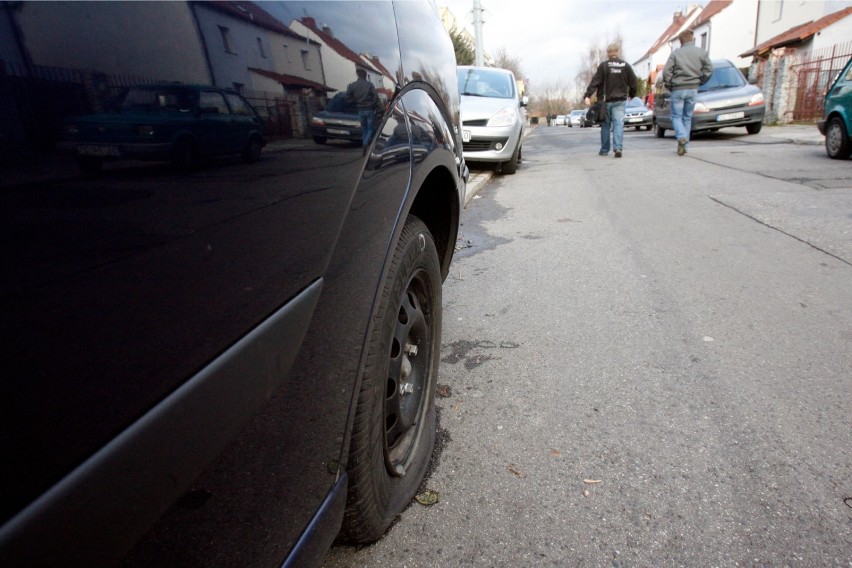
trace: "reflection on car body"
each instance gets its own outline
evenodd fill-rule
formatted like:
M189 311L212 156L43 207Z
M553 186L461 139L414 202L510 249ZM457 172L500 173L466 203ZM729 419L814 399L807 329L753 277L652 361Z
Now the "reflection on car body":
M434 396L441 345L441 284L449 271L462 210L466 179L453 48L433 2L4 2L0 18L15 41L1 41L5 130L0 137L0 220L6 233L0 247L0 326L4 349L0 371L0 452L0 566L246 566L317 565L335 536L364 543L380 537L412 497L428 468L437 424ZM309 120L333 92L343 92L359 68L387 98L367 145L315 145ZM213 154L244 148L251 135L236 123L262 121L267 143L260 160L233 168L226 159L182 174L158 165L106 167L96 179L78 172L74 160L174 155L179 118ZM111 111L110 102L129 84L124 110ZM163 147L133 147L135 136L147 136ZM258 111L240 115L237 100Z
M703 131L714 131L724 127L741 126L746 128L748 134L756 134L761 130L765 112L764 96L760 88L746 81L741 72L728 60L713 60L713 73L709 81L699 87L691 125L692 132ZM664 87L661 74L655 85L653 116L657 137L664 137L666 129L672 129L670 110L671 93Z
M91 115L69 117L64 124L64 141L59 146L74 154L81 169L88 172L100 170L104 161L124 159L153 160L168 160L185 169L191 168L199 158L232 154L241 154L245 162L257 161L265 143L263 124L251 105L238 93L209 86L171 85L141 85L127 88L108 112Z

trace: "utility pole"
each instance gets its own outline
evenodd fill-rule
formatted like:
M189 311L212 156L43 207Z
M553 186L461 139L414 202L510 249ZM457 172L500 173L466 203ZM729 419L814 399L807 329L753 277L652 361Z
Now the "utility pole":
M475 44L475 66L484 66L483 32L482 27L484 22L483 17L483 9L481 6L481 0L473 0L473 14L474 22Z

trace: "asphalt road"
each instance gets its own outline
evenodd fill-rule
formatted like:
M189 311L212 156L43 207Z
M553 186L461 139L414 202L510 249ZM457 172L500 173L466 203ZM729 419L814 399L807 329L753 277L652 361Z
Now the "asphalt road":
M523 163L515 176L493 177L468 205L457 254L445 287L439 445L433 471L425 485L441 497L435 506L412 504L383 539L370 547L335 546L328 554L323 567L563 566L567 567L852 566L852 282L852 162L830 161L821 146L792 144L765 134L749 136L739 129L695 139L686 157L676 157L674 138L656 139L651 132L627 132L623 159L597 156L597 129L538 128L526 140Z

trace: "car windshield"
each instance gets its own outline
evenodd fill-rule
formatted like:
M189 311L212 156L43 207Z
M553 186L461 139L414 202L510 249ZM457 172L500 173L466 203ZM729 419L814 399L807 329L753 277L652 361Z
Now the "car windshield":
M192 90L182 88L162 87L130 87L121 100L119 107L121 111L134 110L152 110L156 111L167 110L187 112L192 109L195 97Z
M458 69L458 78L459 90L462 95L509 99L514 97L514 87L510 75L504 72L486 70L482 69Z
M741 73L734 67L719 67L715 68L709 81L698 88L699 92L704 92L728 88L735 88L744 86L746 83Z
M628 107L643 107L644 105L642 99L638 97L635 97L631 99L626 103L627 108Z

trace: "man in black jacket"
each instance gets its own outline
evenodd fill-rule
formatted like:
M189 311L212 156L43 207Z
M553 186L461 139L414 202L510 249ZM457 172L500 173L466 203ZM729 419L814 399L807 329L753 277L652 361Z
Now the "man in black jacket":
M625 108L627 99L636 96L637 90L637 83L635 73L630 65L618 57L621 48L616 44L612 44L607 47L607 60L599 64L595 74L585 92L585 103L589 106L591 96L595 91L599 102L605 100L607 111L606 121L601 123L601 147L598 155L607 156L610 149L610 131L612 135L612 145L616 158L622 157Z

